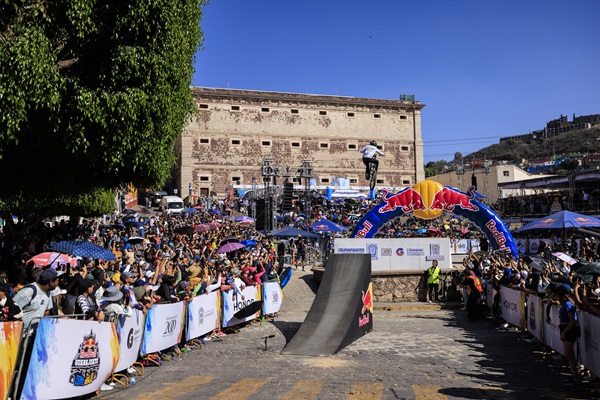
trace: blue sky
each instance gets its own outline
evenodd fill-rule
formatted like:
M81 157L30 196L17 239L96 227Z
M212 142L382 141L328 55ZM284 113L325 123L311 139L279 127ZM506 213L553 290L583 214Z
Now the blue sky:
M543 128L548 121L567 115L570 122L573 115L600 114L600 45L600 1L596 0L486 0L411 0L360 1L350 0L310 0L300 1L278 0L213 0L205 7L201 27L204 33L204 48L197 53L192 83L196 86L392 99L398 99L399 94L415 94L415 99L427 105L422 111L422 131L425 160L452 159L457 150L464 155L499 141L499 137L520 134Z

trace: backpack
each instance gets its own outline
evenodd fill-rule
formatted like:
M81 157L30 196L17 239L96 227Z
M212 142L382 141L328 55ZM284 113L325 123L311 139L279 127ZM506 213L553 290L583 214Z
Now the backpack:
M34 298L36 297L37 293L37 286L35 283L31 283L31 284L26 285L22 288L19 290L22 290L26 288L31 288L32 290L32 295L29 301L26 305L21 308L24 309L29 306L30 306Z

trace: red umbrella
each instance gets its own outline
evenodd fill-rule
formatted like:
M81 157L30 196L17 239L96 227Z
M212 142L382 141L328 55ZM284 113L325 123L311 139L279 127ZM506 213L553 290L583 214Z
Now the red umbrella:
M208 225L204 224L198 224L200 225L196 225L194 229L197 232L206 232L210 230L210 227Z
M61 253L57 252L43 252L31 258L30 261L39 266L46 266L50 265L52 268L56 268L59 265L69 264L73 267L76 267L78 262L76 259L66 254Z

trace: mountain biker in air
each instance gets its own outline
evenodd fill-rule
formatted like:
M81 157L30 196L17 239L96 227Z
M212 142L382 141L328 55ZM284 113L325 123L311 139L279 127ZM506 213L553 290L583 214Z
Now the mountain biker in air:
M380 161L373 157L377 154L384 156L386 155L377 148L377 142L374 140L372 140L369 145L366 146L361 149L360 152L363 153L362 159L364 164L366 168L365 173L366 180L370 179L369 172L369 163L373 163L375 167L375 171L377 171L379 162Z

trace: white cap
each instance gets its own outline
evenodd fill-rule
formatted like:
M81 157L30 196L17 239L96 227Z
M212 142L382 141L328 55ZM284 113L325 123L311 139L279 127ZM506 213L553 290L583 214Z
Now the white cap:
M50 296L56 296L65 294L68 292L64 289L61 289L61 288L57 286L56 288L49 292Z

